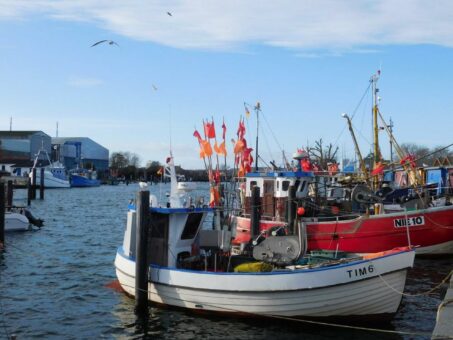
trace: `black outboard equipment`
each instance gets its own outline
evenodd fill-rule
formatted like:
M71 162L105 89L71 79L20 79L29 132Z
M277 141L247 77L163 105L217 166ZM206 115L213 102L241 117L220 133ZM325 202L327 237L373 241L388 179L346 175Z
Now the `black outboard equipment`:
M24 216L27 217L27 218L31 224L39 228L40 228L43 226L44 222L44 220L37 218L36 219L28 209L24 209Z

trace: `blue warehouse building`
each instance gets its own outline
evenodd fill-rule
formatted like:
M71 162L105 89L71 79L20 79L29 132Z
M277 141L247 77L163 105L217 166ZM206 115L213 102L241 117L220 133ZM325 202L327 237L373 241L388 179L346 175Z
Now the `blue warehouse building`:
M68 170L81 167L97 170L99 174L108 171L109 167L109 150L91 139L87 137L52 137L52 159L59 159L65 166Z

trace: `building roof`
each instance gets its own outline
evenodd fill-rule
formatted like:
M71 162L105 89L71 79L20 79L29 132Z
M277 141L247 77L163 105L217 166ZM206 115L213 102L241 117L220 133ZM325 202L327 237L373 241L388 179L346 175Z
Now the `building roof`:
M21 131L15 130L11 131L7 130L3 130L1 131L0 132L0 136L5 137L25 137L39 133L42 134L47 135L47 134L40 130L32 131Z

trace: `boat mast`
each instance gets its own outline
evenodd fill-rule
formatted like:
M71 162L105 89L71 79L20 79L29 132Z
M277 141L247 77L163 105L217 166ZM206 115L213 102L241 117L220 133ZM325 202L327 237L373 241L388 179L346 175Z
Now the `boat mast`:
M363 160L362 154L361 154L356 137L352 127L352 124L349 116L345 113L344 112L341 116L347 120L349 130L351 134L355 148L356 153L359 158L359 161L360 167L366 182L368 183L369 179L369 176L368 171Z
M379 137L378 114L378 95L379 90L377 87L377 83L379 79L380 75L380 70L378 70L377 73L372 76L370 80L372 86L373 100L372 114L373 114L373 137L374 142L373 147L373 168L376 168L377 163L381 160L381 156L379 146ZM374 176L373 181L373 189L377 190L378 184L378 180L379 182L378 176Z
M410 164L410 162L404 161L405 156L406 158L406 154L397 142L392 132L392 124L388 125L385 121L382 115L378 109L378 115L383 125L383 126L387 133L393 146L394 146L395 150L399 157L400 161L403 161L402 165L404 170L407 172L410 184L416 186L422 185L423 181L420 175Z
M258 152L259 128L259 120L260 104L258 101L254 109L256 113L257 121L257 126L256 141L256 145L255 162L255 171L258 171Z

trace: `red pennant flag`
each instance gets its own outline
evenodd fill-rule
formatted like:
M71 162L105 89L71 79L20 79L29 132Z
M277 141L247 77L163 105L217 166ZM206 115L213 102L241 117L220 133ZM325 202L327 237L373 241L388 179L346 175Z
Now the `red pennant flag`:
M201 136L197 130L195 130L193 134L193 136L197 138L199 142L200 144L202 140Z
M216 134L215 133L215 128L213 120L210 124L209 122L204 123L204 130L206 137L210 139L215 138Z
M380 162L378 162L375 167L371 173L371 176L374 176L382 174L384 170L385 166L385 165Z
M243 138L245 134L245 126L243 120L240 120L239 125L237 132L238 139L243 139Z

